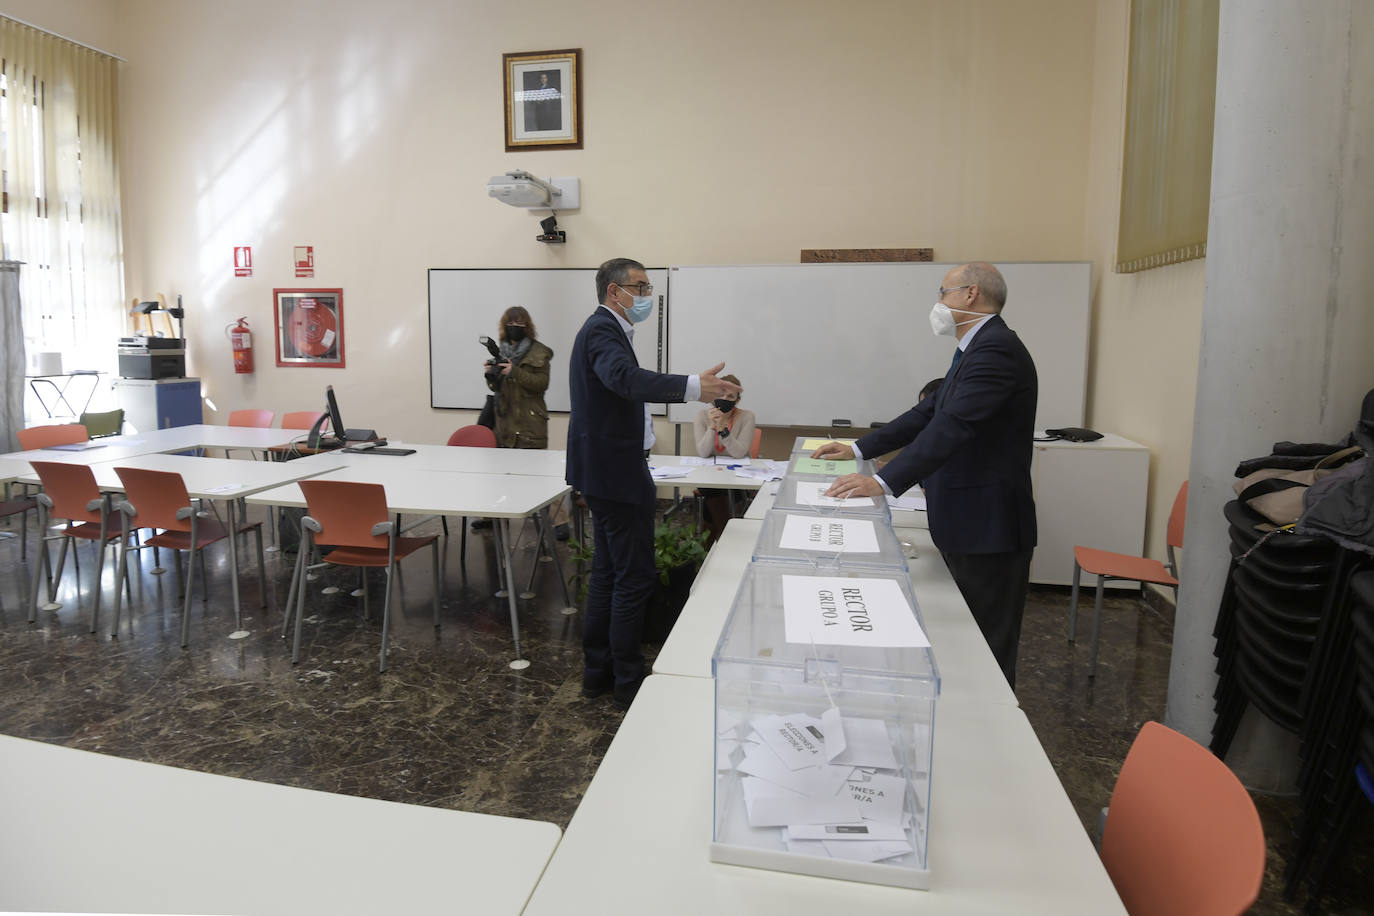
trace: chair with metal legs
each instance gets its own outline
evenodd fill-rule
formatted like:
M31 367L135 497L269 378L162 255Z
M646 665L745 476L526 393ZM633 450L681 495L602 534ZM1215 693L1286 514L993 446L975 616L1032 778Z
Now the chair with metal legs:
M316 543L329 548L322 558L324 563L363 568L383 568L387 575L378 670L386 671L393 583L399 572L399 561L427 545L431 548L433 564L433 603L434 627L439 628L440 594L438 536L406 537L400 535L398 524L389 520L384 487L378 484L312 479L299 481L307 504L307 516L302 520L303 538L293 576L289 611L294 611L293 663L299 662L302 631L307 568ZM363 581L363 614L368 614L368 592L365 575Z
M1116 553L1083 546L1075 546L1068 639L1071 644L1075 641L1078 601L1081 572L1086 571L1097 576L1091 659L1088 677L1095 677L1105 582L1109 580L1134 580L1143 583L1163 584L1172 587L1177 595L1178 581L1178 566L1174 549L1182 547L1183 541L1188 485L1186 480L1179 488L1169 518L1166 537L1168 561L1164 563L1148 558Z
M207 601L208 585L205 581L203 548L231 536L229 529L202 509L202 500L190 498L181 475L176 473L125 467L115 469L126 492L118 506L124 518L123 530L127 532L143 529L161 529L145 541L144 546L172 548L175 552L176 569L183 588L181 644L185 648L189 643L190 607L195 590L195 571L199 564L202 578L202 602ZM244 522L237 525L233 537L252 530L257 538L261 606L266 607L266 583L262 522ZM121 539L120 583L127 574L125 560L128 550L127 539ZM117 591L111 636L117 635L121 606ZM181 554L184 550L188 555L188 569L182 579ZM233 568L231 575L238 576L238 570Z
M99 547L99 556L94 577L94 598L90 622L90 633L97 629L102 591L101 585L107 544L123 535L122 516L113 512L109 497L100 493L90 466L32 460L31 465L42 483L43 490L35 499L40 508L39 520L39 551L34 565L29 600L29 623L36 622L42 571L45 567L49 570L48 602L52 606L65 564L68 546L76 538L94 541ZM48 542L61 538L56 574L52 576ZM57 535L47 535L48 525L55 519L65 520L67 524Z

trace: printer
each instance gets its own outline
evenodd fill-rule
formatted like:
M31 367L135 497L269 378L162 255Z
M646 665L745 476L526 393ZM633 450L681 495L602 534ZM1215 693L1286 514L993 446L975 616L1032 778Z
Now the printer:
M120 337L118 349L118 369L120 377L133 379L185 378L185 338L175 338L144 336Z

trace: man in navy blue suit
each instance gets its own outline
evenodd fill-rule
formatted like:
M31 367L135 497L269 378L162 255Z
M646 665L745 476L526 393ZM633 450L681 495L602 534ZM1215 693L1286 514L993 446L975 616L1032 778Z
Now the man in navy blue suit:
M1037 374L1029 352L1000 316L1006 300L1006 281L993 265L975 261L947 272L930 318L933 332L957 339L955 359L937 392L894 420L857 440L854 447L829 442L814 453L819 458L875 457L900 448L901 452L874 477L856 474L839 478L827 492L840 497L899 495L923 480L930 532L1009 683L1014 687L1016 659L1032 554L1036 541L1036 522L1030 471L1037 398Z
M568 431L566 481L584 495L594 521L594 553L583 632L584 662L582 697L594 698L612 690L618 707L628 708L646 672L640 644L645 609L656 575L654 556L654 520L656 492L646 461L655 436L647 404L713 399L740 392L739 386L717 378L723 363L697 375L670 375L639 368L632 344L635 324L648 318L653 308L653 289L640 262L615 258L601 265L595 278L599 305L577 334L570 359L571 412Z

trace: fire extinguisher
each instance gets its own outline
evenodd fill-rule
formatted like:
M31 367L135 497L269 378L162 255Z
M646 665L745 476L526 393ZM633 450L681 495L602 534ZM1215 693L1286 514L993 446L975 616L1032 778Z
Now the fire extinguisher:
M236 324L227 329L232 348L235 374L251 374L253 370L252 338L250 329L245 318L241 317Z

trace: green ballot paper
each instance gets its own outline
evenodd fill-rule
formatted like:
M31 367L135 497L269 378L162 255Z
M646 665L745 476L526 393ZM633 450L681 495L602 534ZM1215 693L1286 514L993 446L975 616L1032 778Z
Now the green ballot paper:
M834 476L839 476L857 472L857 462L853 460L837 460L819 459L808 457L799 457L793 467L793 472L800 474L816 474Z

